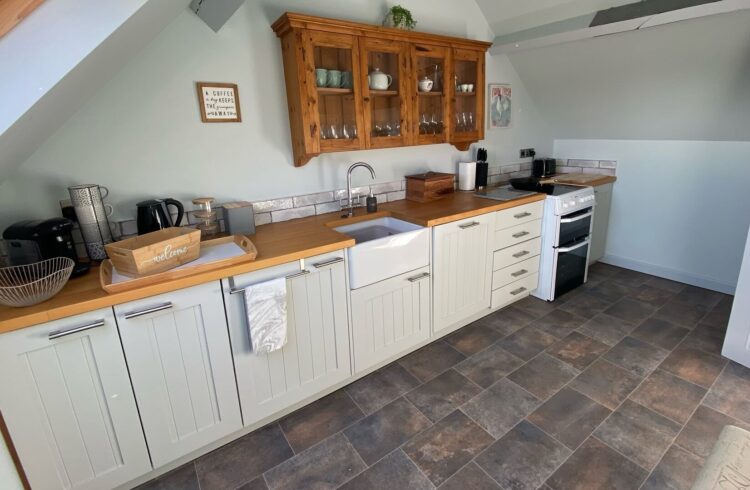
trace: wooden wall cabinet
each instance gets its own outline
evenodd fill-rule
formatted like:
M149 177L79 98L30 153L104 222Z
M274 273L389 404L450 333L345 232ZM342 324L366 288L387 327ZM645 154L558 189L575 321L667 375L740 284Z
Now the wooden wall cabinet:
M281 40L294 161L296 166L303 166L312 158L322 153L428 144L450 143L462 150L484 137L485 54L491 43L383 27L291 13L286 13L271 26ZM368 77L376 69L390 77L389 85L381 90L371 89ZM430 92L419 91L418 82L426 77L434 82ZM462 84L471 84L474 88L469 92L461 92L457 87ZM340 72L342 76L338 85L336 76L319 70Z

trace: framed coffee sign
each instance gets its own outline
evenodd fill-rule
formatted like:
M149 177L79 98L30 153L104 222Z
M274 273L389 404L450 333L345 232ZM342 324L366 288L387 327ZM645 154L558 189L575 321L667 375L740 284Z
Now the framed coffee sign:
M197 82L197 89L202 122L241 122L241 117L240 104L237 84L209 82Z

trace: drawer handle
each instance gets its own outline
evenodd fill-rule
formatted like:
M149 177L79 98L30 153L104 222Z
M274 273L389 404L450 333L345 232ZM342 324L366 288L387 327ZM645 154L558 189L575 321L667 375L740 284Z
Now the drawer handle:
M515 258L519 258L529 254L531 252L524 250L511 255Z
M517 289L510 292L511 295L517 295L527 290L527 288L525 287L521 287Z
M460 225L459 224L459 228L464 229L472 228L473 227L481 225L480 224L480 223L475 221L473 222Z
M420 281L430 276L430 274L431 273L425 272L418 275L411 277L407 278L408 281L413 283L416 282Z
M510 274L514 277L517 277L525 274L528 273L528 270L524 269L522 269L518 271Z
M162 304L148 308L143 310L130 312L125 314L124 317L126 319L130 319L157 312L172 308L174 304L171 302L167 302Z
M336 264L344 261L345 260L341 257L334 257L334 258L324 261L311 264L316 268L321 268Z
M531 214L530 212L524 212L522 213L516 214L515 213L514 218L519 219L521 219L532 215Z
M296 278L305 275L310 274L311 270L304 269L299 272L289 275L285 276L285 279L288 280ZM229 294L233 295L243 293L247 288L234 288L229 290ZM318 264L313 264L315 267L319 266L332 265L328 263L320 263ZM337 261L343 261L343 258L337 258Z
M522 237L530 234L530 232L526 231L521 231L523 232L516 233L511 236L514 238L520 238Z
M105 325L104 319L100 319L95 321L91 323L69 328L68 329L53 331L48 334L48 339L51 340L57 339L65 336L84 331L103 326Z

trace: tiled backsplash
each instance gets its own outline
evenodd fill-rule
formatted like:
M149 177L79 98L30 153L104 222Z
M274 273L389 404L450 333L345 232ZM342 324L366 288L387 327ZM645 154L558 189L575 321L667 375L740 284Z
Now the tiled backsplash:
M563 159L556 159L557 173L590 173L616 176L617 162L612 160L599 160Z

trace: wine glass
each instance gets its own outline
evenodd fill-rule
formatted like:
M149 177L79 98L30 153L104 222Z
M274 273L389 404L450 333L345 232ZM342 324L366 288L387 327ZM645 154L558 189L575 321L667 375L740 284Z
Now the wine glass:
M426 116L427 115L423 113L421 116L420 120L419 125L420 134L427 134L428 124Z
M432 135L433 134L437 134L438 125L437 120L435 114L432 114L429 122Z
M337 129L336 125L332 124L329 127L329 137L332 139L339 139L338 129Z
M351 138L348 127L346 124L342 124L342 129L341 134L344 139L349 139Z

